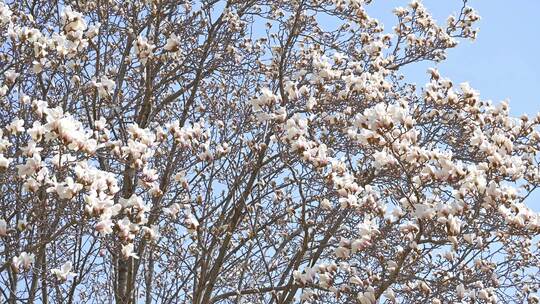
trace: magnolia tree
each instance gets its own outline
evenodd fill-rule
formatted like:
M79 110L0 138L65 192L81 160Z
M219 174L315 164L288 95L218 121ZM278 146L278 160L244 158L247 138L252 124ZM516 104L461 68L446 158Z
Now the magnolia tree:
M512 118L507 103L494 104L481 98L467 83L456 85L431 68L422 89L407 83L401 68L422 61L440 62L461 39L475 39L478 14L464 3L456 5L457 14L438 24L418 0L394 10L396 25L388 29L369 15L369 0L273 0L35 1L0 2L0 296L4 303L363 303L538 303L540 215L525 205L524 200L539 184L540 117Z

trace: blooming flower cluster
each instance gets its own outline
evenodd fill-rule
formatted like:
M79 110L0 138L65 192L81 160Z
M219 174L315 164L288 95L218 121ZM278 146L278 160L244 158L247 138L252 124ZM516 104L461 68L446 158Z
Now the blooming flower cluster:
M0 183L0 288L2 301L110 303L160 302L211 303L412 303L538 303L540 215L527 199L540 184L540 116L512 118L508 103L486 101L467 83L455 84L434 69L428 69L426 84L421 89L405 82L402 67L421 61L441 61L460 40L476 38L478 14L464 3L459 13L440 25L419 0L394 11L398 22L391 32L368 13L371 1L353 0L271 1L242 1L214 2L128 1L124 3L80 1L69 6L38 0L32 6L0 2ZM335 29L329 29L325 17L338 21Z

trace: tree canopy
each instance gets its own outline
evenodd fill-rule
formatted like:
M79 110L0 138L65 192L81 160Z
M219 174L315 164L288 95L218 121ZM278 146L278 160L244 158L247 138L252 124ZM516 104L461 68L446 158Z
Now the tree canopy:
M66 1L15 0L0 3L0 299L7 303L275 303L538 303L540 215L525 204L525 199L539 184L540 117L511 117L508 104L485 101L467 83L455 84L435 69L429 69L423 88L406 82L402 67L426 61L440 62L460 40L475 39L478 14L465 3L456 2L457 14L438 24L419 0L394 10L396 26L386 27L368 14L370 0L129 0Z

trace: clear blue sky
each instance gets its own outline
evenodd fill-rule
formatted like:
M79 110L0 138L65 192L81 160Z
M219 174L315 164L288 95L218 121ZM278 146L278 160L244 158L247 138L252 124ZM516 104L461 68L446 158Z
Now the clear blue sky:
M406 69L404 73L409 81L422 85L429 80L425 69L435 65L443 75L452 79L454 83L468 81L472 87L479 91L482 99L488 99L497 102L508 99L512 114L516 116L526 113L532 116L540 111L540 61L538 57L540 53L540 0L515 0L511 1L497 0L470 0L468 5L476 9L482 19L478 22L479 32L476 42L462 41L456 48L449 51L447 60L441 64L430 63L422 64ZM394 0L375 0L368 10L370 16L379 19L385 26L385 31L390 32L397 19L391 13L393 7L406 5L410 1ZM451 13L457 13L461 6L461 0L424 0L423 3L439 23L445 22L447 17ZM527 205L536 211L540 211L540 190L536 190L527 200Z

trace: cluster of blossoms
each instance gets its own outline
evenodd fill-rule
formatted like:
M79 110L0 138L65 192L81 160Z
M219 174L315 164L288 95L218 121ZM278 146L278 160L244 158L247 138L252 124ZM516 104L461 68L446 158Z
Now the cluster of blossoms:
M537 231L538 214L521 202L523 195L503 180L516 182L524 179L533 184L538 183L536 157L538 141L537 120L527 123L527 119L515 120L510 117L505 102L497 107L480 100L478 94L465 83L460 85L460 92L454 91L451 81L441 77L436 70L429 70L432 77L424 91L424 103L419 103L414 96L407 96L394 102L388 102L387 97L394 87L385 76L390 73L382 67L373 73L361 73L357 77L353 63L344 72L340 65L343 58L338 52L334 65L324 55L313 58L314 75L308 78L313 84L343 80L343 86L336 86L336 98L348 100L352 94L359 93L369 105L352 117L350 107L339 113L330 114L315 106L322 102L307 98L306 112L318 115L305 116L295 114L287 120L277 119L284 131L282 141L305 162L314 166L318 172L326 172L340 203L334 206L326 197L319 205L325 210L354 208L364 213L364 222L358 226L355 239L340 237L333 253L341 261L342 270L352 266L343 260L353 260L354 255L381 241L376 238L380 232L396 225L400 234L409 242L408 249L399 249L398 256L411 249L421 251L424 246L418 243L430 243L421 237L428 228L433 236L425 238L451 246L442 257L451 263L456 262L463 243L473 245L480 250L486 250L485 243L490 235L481 236L471 232L484 224L477 217L499 212L507 225L528 231L533 234ZM406 36L409 43L407 52L419 53L415 48L432 47L441 40L446 42L445 49L456 45L449 31L437 26L421 4L413 1L409 9L397 9L396 14L403 19L403 29L396 34ZM294 274L295 281L308 289L301 299L308 301L317 298L317 293L308 288L318 286L338 294L351 291L349 286L320 274L319 270L309 267ZM351 167L338 158L343 155L336 149L329 150L324 142L329 125L335 125L334 132L342 132L351 143L366 152L351 159L358 160L357 167ZM360 303L375 303L382 293L391 301L396 301L395 292L388 286L378 289L372 284L383 280L377 276L362 283L363 287L357 298ZM476 284L467 289L461 283L456 287L458 299L470 298L493 302L498 300L493 287ZM387 188L384 184L358 186L358 170L375 174L374 179L383 181L386 174L402 181L407 190ZM268 89L264 89L253 103L254 110L266 121L278 117L273 113L267 115L261 106L272 105L282 100ZM437 123L447 126L454 121L462 121L461 139L452 134L430 133ZM481 153L483 162L460 154L456 156L452 151L458 151L458 140L465 142L470 137L470 143L465 154ZM410 291L418 290L426 296L433 294L432 288L425 281L411 282ZM391 277L396 277L404 261L387 260L387 268ZM383 57L384 44L364 46L368 55ZM464 8L465 20L474 21L479 19L471 9ZM285 85L285 93L292 100L306 94L294 94ZM524 140L524 136L533 142L520 143L520 154L515 149L515 142ZM439 145L425 139L429 136L441 136ZM408 32L419 31L429 39L416 38ZM388 199L399 201L398 205L390 208L385 204ZM465 37L474 38L475 31L467 29ZM481 203L472 203L479 195L485 197ZM489 179L495 171L502 175L496 179ZM404 26L408 22L414 23L410 27ZM311 91L302 85L301 90ZM434 60L444 59L435 55ZM488 263L486 259L476 263ZM385 218L387 222L375 218ZM438 304L442 299L434 299ZM353 280L359 280L355 274ZM479 204L477 208L470 207Z
M63 112L61 108L49 108L44 101L34 100L30 105L36 118L30 127L25 127L28 123L20 119L14 120L5 127L5 132L2 138L2 170L8 171L12 168L16 169L18 178L25 182L21 184L26 194L33 195L43 190L56 196L59 201L70 202L82 197L85 204L84 211L89 218L97 218L94 229L103 237L114 233L124 243L121 251L125 258L137 257L133 250L133 241L140 232L149 239L156 240L159 236L159 229L157 225L148 225L148 214L153 207L135 193L127 198L118 197L120 190L117 174L97 169L91 158L106 151L119 160L128 163L129 167L140 171L140 186L154 197L162 195L157 183L158 173L148 165L154 155L157 136L161 136L161 141L166 140L168 132L174 141L184 148L194 148L209 144L204 142L207 136L202 128L204 122L196 123L191 127L179 128L178 121L168 125L165 130L150 131L133 124L127 128L129 138L126 143L109 140L110 134L103 119L96 121L94 130L84 128L83 124L72 116ZM18 271L29 270L35 260L35 254L23 252L18 256L13 257L11 266ZM59 269L51 269L51 273L63 281L76 274L71 272L72 264L67 262ZM26 145L21 147L22 154L8 158L7 153L14 137L26 140ZM5 219L0 219L0 236L7 237L16 232ZM196 229L198 223L191 213L187 210L185 224L187 231ZM179 173L177 179L185 188L189 187L183 175ZM224 142L217 151L225 154L229 148ZM169 213L176 214L180 208L176 203ZM19 222L17 230L23 231L26 224ZM41 154L45 150L49 151L48 155ZM209 152L202 151L201 155Z
M399 18L399 25L394 28L395 35L404 38L396 43L396 49L403 48L404 58L413 57L407 55L419 53L433 60L439 61L446 59L445 49L455 47L458 42L454 37L461 37L475 39L477 34L478 30L473 28L474 23L481 19L471 7L463 7L459 19L452 15L448 18L446 27L439 26L424 6L420 1L412 1L407 8L401 7L394 9L394 14Z

